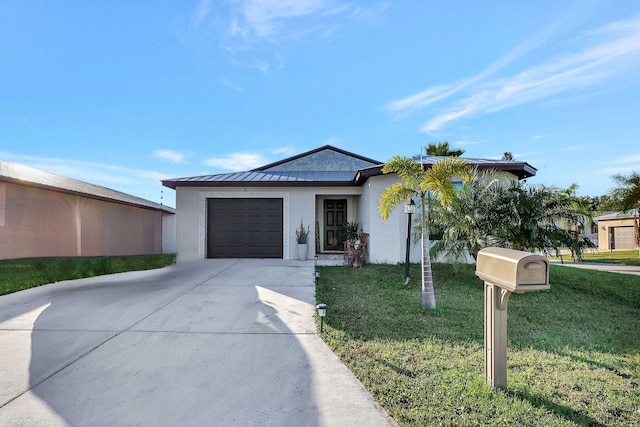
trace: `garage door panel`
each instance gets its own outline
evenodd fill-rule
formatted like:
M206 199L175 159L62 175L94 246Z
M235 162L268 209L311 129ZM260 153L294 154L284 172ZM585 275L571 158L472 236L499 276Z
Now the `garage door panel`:
M613 228L613 233L614 249L635 249L634 230L632 226L621 226Z
M282 199L207 199L207 258L282 258L283 250L283 208Z

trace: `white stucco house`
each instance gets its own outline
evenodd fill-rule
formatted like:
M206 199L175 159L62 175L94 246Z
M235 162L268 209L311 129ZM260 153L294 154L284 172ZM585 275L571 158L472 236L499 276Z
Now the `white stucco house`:
M366 257L372 263L395 263L404 261L407 227L407 217L400 205L387 221L383 221L377 210L378 200L385 188L399 180L398 175L381 173L383 162L352 153L327 145L250 171L189 177L164 180L163 185L176 191L176 242L178 262L206 258L268 258L297 259L297 248L295 230L301 222L311 230L309 256L341 253L343 249L342 236L345 221L358 221L363 232L369 234ZM517 179L523 179L535 175L536 169L524 162L466 159L471 163L483 169L493 168L507 172ZM423 158L423 167L427 168L440 159L432 156ZM419 260L419 251L413 251L412 260Z

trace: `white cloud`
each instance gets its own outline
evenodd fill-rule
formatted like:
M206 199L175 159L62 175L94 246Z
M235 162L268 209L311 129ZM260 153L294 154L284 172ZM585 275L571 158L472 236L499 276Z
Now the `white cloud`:
M299 153L299 150L292 146L285 146L283 147L277 148L271 151L272 154L279 156L289 157L295 155Z
M200 0L196 6L193 16L193 24L196 29L205 21L207 17L210 13L212 9L211 0Z
M269 36L274 32L279 20L283 20L316 14L327 8L327 2L322 0L249 0L245 2L243 10L244 17L256 35L265 38Z
M263 157L263 156L257 153L241 152L229 154L223 157L216 157L207 159L205 163L210 166L217 167L228 170L235 171L243 171L250 170L268 163Z
M612 165L619 165L636 164L640 164L640 154L630 154L623 157L617 159L609 163Z
M185 163L185 157L182 153L171 150L164 149L154 150L153 157L164 159L177 163Z
M453 143L453 147L459 146L461 147L471 145L478 145L483 143L479 141L471 141L459 140L454 142Z
M327 36L332 34L346 22L357 20L363 21L374 26L388 7L388 2L379 2L363 7L355 7L349 2L344 2L340 0L240 0L232 4L232 9L228 27L228 35L239 38L245 42L249 42L253 39L264 39L273 42L280 42L284 40L299 40L312 33L316 33Z
M22 164L46 172L110 188L150 200L158 201L161 193L161 180L173 177L156 171L141 169L136 169L101 163L25 155L4 152L0 152L0 158L7 161Z
M551 32L542 35L516 48L485 70L461 82L435 86L400 100L389 103L386 108L396 117L400 114L414 112L427 106L450 98L460 92L465 92L467 96L454 98L450 105L445 105L441 113L427 121L421 129L425 132L431 132L440 129L448 123L466 117L494 112L526 103L551 97L563 93L587 88L592 91L593 86L615 81L621 76L637 72L640 67L640 16L631 20L615 22L587 33L585 37L577 41L585 43L583 49L552 58L509 77L486 81L492 74L539 45Z

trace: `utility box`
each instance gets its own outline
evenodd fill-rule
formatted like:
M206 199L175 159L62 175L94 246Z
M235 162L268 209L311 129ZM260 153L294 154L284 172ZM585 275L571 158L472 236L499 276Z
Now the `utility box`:
M478 251L476 275L486 282L489 282L502 288L515 293L522 293L549 289L549 261L543 256L527 252L495 247L490 247Z

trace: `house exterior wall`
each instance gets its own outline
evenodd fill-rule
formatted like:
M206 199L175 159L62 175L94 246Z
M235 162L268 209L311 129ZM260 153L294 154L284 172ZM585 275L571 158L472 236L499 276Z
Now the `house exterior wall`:
M162 212L104 201L7 182L0 182L0 259L34 257L131 255L160 253L162 249Z
M162 253L169 254L176 253L176 215L172 214L162 214Z
M281 198L283 202L283 259L297 259L297 247L295 231L302 219L305 229L308 225L310 230L309 249L309 257L313 256L316 247L315 228L315 221L322 218L320 203L326 198L344 198L348 200L347 214L350 221L354 220L361 221L358 215L359 210L358 203L361 193L361 187L248 187L238 188L201 187L177 187L176 192L176 249L178 262L202 259L206 257L206 198Z
M402 205L398 205L391 213L387 221L383 220L378 211L378 203L381 195L387 187L399 181L398 175L390 174L370 178L363 186L363 196L361 202L361 210L363 214L363 223L365 228L370 230L369 251L369 261L375 263L393 263L404 262L406 255L407 216ZM414 245L412 238L411 243L410 262L419 262L421 257L419 245Z
M395 208L386 222L382 219L377 210L379 197L386 188L398 180L397 175L384 175L371 178L361 187L248 187L244 188L198 187L177 187L176 192L176 250L178 262L188 261L206 258L206 198L256 198L275 197L283 199L283 259L297 259L297 249L294 232L301 222L310 228L309 253L310 259L315 253L316 245L315 221L322 221L324 199L347 199L347 216L349 221L356 221L360 223L362 231L369 234L367 257L370 263L393 263L404 262L406 250L407 217L401 205ZM415 244L411 239L411 262L419 262L421 257L419 242ZM321 232L318 247L323 248Z
M635 242L637 242L637 238L638 233L637 226L636 222L634 218L622 218L618 219L613 219L607 220L601 219L598 223L598 250L610 250L610 229L616 227L633 227L634 233Z

